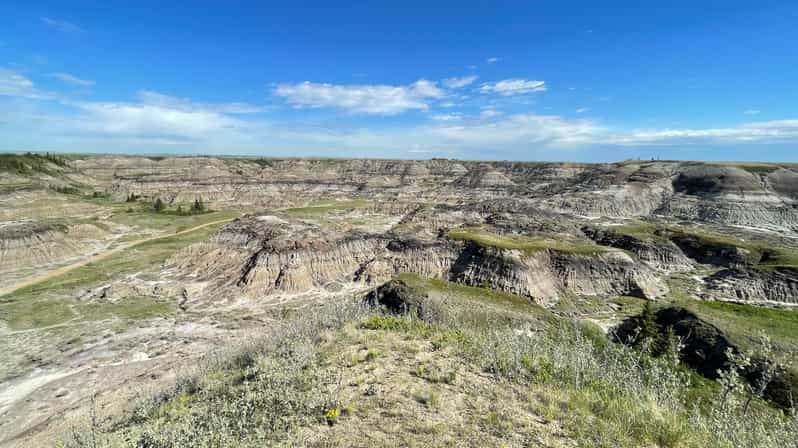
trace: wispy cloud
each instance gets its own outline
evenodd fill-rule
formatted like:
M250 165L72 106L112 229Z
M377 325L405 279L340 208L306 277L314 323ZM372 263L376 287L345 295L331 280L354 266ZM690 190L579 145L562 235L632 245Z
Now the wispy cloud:
M81 27L73 23L63 20L46 17L40 17L40 21L46 25L61 32L68 33L79 33L83 31Z
M430 117L434 120L439 121L457 121L462 120L463 117L461 113L448 113L444 114L437 114Z
M761 113L761 111L756 109L747 109L749 110L745 110L744 113L746 115L757 115Z
M575 112L580 114L583 113L589 112L590 109L585 107L580 107L575 110Z
M63 82L71 85L76 86L86 87L95 85L95 81L91 80L82 79L68 73L52 73L48 76L58 79Z
M501 112L497 110L493 107L488 107L483 109L480 113L480 119L483 120L488 120L496 117L502 115L502 112Z
M752 122L733 127L697 129L644 129L621 133L608 137L605 141L609 143L623 145L648 145L701 144L711 143L718 144L764 144L798 142L798 119L793 120L783 120Z
M393 115L409 110L425 110L429 108L428 100L444 97L444 93L435 82L422 79L412 84L396 86L384 85L339 85L320 83L305 82L297 84L279 84L273 91L274 95L285 98L287 102L297 107L328 108L339 108L355 113L370 114Z
M33 99L42 99L53 98L52 94L39 90L32 81L15 71L0 68L0 95L4 96L19 97Z
M493 64L499 62L501 59L497 57L493 57L486 59L486 61L489 64Z
M468 76L464 77L455 77L442 80L443 85L449 88L454 89L462 88L471 84L477 80L479 76Z
M225 114L245 114L260 113L266 111L266 108L260 106L239 102L222 103L216 104L199 103L186 98L180 98L149 90L142 90L138 92L138 97L141 103L147 105L167 109L171 109L183 111L195 111L199 110Z
M531 114L515 114L497 121L486 121L463 125L440 127L427 130L430 136L440 140L441 144L457 145L468 148L491 147L507 147L530 148L536 146L552 146L563 147L585 145L593 142L596 136L605 131L590 120L568 120L558 116L554 116Z
M503 96L508 96L546 91L547 89L544 81L520 79L509 79L491 83L482 84L479 90L484 93L496 93Z

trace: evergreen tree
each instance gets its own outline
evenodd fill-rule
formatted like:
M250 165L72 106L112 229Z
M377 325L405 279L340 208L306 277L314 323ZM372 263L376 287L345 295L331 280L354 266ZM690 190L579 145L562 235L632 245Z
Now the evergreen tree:
M656 322L656 318L650 301L646 301L639 319L639 332L635 344L637 346L642 346L647 340L649 344L655 343L658 338L658 328Z
M160 212L166 208L166 206L160 198L158 197L155 202L153 206L153 207L156 212Z
M664 333L659 336L654 349L654 355L665 359L674 366L678 364L682 347L682 341L675 333L673 327L669 325L666 329Z
M201 197L196 199L195 199L194 203L192 206L192 212L197 213L201 213L205 211L205 207L203 202L202 201Z

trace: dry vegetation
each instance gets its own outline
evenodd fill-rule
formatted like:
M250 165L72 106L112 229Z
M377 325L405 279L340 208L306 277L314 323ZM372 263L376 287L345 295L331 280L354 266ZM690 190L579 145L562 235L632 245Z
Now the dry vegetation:
M763 406L744 408L748 392L734 369L725 374L722 388L702 392L685 370L669 361L623 345L609 344L597 328L554 319L542 326L523 319L509 323L502 319L464 320L446 304L426 311L422 317L387 315L356 302L331 304L285 317L249 345L208 356L192 374L180 378L173 387L138 404L125 415L109 416L93 415L89 426L75 430L63 442L65 447L112 446L164 447L213 446L394 446L398 443L407 446L696 446L784 446L794 446L798 420Z

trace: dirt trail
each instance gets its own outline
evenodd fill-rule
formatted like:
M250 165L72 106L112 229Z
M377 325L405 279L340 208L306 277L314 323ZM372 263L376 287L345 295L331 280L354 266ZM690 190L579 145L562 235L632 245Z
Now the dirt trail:
M31 276L21 280L14 284L0 288L0 297L11 294L21 289L38 283L67 273L73 270L91 263L99 261L122 251L150 241L177 236L196 231L202 228L221 223L233 220L235 218L226 218L220 220L209 222L174 233L155 236L129 242L117 247L108 250L71 264L52 270L40 275Z

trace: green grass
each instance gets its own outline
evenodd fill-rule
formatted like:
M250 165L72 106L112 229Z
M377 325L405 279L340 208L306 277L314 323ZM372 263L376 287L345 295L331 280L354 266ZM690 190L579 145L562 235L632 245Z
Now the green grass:
M157 239L134 246L96 263L90 263L62 275L35 284L0 299L0 317L10 328L17 330L44 327L65 322L77 317L92 320L108 318L112 315L122 318L136 319L171 311L172 305L140 299L132 302L125 301L115 304L92 305L61 298L81 288L86 288L106 283L122 276L142 272L152 274L153 268L159 266L178 250L195 242L206 239L220 228L225 223L219 223L189 233Z
M484 287L472 287L437 279L431 279L412 274L400 274L399 278L415 290L426 292L429 297L424 309L444 320L455 320L471 328L487 329L502 325L527 326L542 328L558 319L553 313L527 298Z
M766 259L758 264L759 267L767 269L769 268L784 267L798 268L798 250L789 248L769 248L761 245L759 250L764 254L766 254Z
M767 174L775 171L780 168L778 165L767 164L761 163L747 163L745 164L740 164L734 165L737 167L754 174Z
M136 203L132 205L118 204L114 207L115 211L110 221L128 226L167 232L176 232L210 222L226 219L232 219L241 215L242 210L232 210L216 211L191 215L179 215L174 209L162 212L155 212L150 206ZM126 208L133 208L133 212L128 212Z
M60 324L70 321L76 316L69 302L65 301L55 301L30 299L4 302L0 302L0 319L13 331L47 327Z
M120 275L131 274L144 271L149 271L154 267L163 263L167 258L178 250L195 242L206 239L219 229L225 223L219 223L184 234L161 238L139 244L125 250L115 255L95 263L90 263L61 276L36 284L24 289L16 294L38 294L56 290L73 289L95 283L111 280Z
M156 300L148 297L128 297L113 303L95 303L85 304L78 307L77 311L81 320L91 321L115 318L130 320L139 320L153 317L170 315L175 309L175 304Z
M57 169L54 167L67 167L67 161L61 157L49 154L26 153L24 154L0 154L0 172L7 172L22 175L27 175L37 173L53 175L57 174Z
M329 201L305 207L283 209L282 212L292 217L301 218L311 218L324 216L331 213L349 209L354 209L365 208L369 206L370 202L366 200L356 199L357 200L335 201Z
M679 305L686 308L724 332L730 339L734 343L745 349L756 350L759 342L758 338L759 332L764 332L772 338L774 344L781 354L798 354L798 310L776 309L757 306L722 302L690 300L692 301L679 301Z
M449 231L448 236L451 239L461 241L470 241L484 247L492 247L502 249L520 250L526 254L532 254L541 251L548 250L585 255L592 255L613 250L606 247L593 244L584 244L544 239L539 239L522 236L510 235L500 235L491 233L479 228L460 228Z
M552 306L551 310L562 315L573 315L585 317L601 317L610 314L621 318L639 314L646 300L634 297L621 296L609 299L591 296L574 296L565 294Z
M423 290L449 294L463 298L474 300L484 301L495 304L518 310L529 311L535 311L546 312L543 308L535 304L528 298L523 297L488 288L480 287L473 287L438 279L434 279L422 277L416 274L408 273L403 273L398 276L400 280L405 281L409 286Z
M116 302L98 303L81 303L66 299L41 299L21 300L0 303L0 319L13 331L26 330L44 328L69 322L73 320L86 321L95 321L113 319L138 320L171 314L175 308L173 304L156 300L151 298L127 297Z

